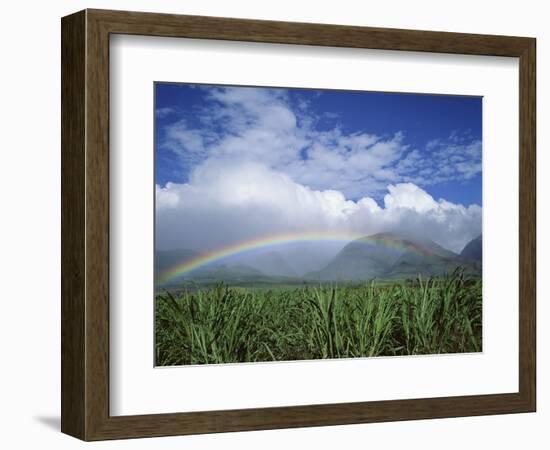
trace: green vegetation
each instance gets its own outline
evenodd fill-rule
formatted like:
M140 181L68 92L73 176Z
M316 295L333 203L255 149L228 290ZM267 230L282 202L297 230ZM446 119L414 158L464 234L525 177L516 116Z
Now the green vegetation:
M295 360L473 352L481 351L482 303L481 279L467 278L461 270L456 270L453 274L445 277L381 284L375 282L359 285L288 287L284 288L260 289L232 287L221 285L158 295L156 299L156 365L176 365Z

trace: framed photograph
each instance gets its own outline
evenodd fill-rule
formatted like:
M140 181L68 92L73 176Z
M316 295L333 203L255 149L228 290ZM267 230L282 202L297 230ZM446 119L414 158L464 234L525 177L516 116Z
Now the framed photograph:
M530 38L97 10L87 10L62 18L62 431L84 441L527 412L536 411L535 38Z

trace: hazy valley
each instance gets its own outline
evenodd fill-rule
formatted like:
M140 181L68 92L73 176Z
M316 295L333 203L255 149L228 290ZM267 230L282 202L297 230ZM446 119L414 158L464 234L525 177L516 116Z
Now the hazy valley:
M321 242L303 242L231 255L176 276L167 281L160 283L158 287L173 287L190 282L198 284L211 284L222 282L232 285L270 285L336 282L358 282L372 280L394 280L414 278L420 275L425 277L440 276L451 273L458 267L462 267L468 276L481 276L482 237L480 236L467 243L459 255L427 239L420 240L391 233L381 233L354 240L346 244L340 244ZM192 250L182 249L167 251L156 251L156 272L160 275L171 268L181 265L200 257L200 253Z

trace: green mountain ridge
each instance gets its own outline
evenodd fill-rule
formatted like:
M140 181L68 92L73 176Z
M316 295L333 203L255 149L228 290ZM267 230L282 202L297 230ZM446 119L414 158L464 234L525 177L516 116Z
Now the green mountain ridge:
M322 270L308 274L307 279L322 281L359 281L376 279L394 279L413 278L419 275L426 276L440 276L451 272L460 266L470 275L480 275L480 266L462 259L458 255L430 240L419 240L408 238L392 233L380 233L358 239L350 243Z
M465 246L460 254L460 259L464 261L468 261L481 262L482 260L482 235L481 235L471 241Z
M481 276L481 236L469 242L459 255L446 249L431 240L406 237L393 233L380 233L355 240L349 243L324 265L322 269L298 276L286 259L275 251L239 258L201 267L170 280L167 285L176 285L188 282L207 284L222 282L239 285L260 285L297 284L305 282L360 282L374 279L391 280L414 278L419 275L426 277L449 274L460 266L464 268L466 274L472 276ZM191 250L173 250L156 252L157 273L201 255Z

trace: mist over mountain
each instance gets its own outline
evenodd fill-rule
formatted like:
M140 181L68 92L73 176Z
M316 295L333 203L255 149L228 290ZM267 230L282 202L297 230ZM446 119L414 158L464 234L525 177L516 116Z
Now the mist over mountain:
M285 258L280 253L273 251L265 252L249 255L239 259L246 265L252 267L265 275L272 276L297 277L297 273Z
M213 280L211 281L218 282L229 280L233 282L239 281L244 282L254 281L265 276L261 271L249 266L240 264L215 264L217 265L208 266L196 269L191 279Z
M169 284L175 284L187 280L212 279L216 268L224 267L217 272L222 277L219 281L226 280L242 279L245 267L249 269L246 277L251 278L257 276L263 279L271 277L276 278L303 279L306 274L323 268L341 249L346 242L318 241L312 242L300 242L284 243L273 249L258 249L250 251L246 251L227 256L204 266L172 277ZM175 250L157 250L155 254L156 274L162 274L175 267L189 262L203 255L203 253L188 249L179 249Z
M377 279L387 280L413 278L419 275L426 276L440 276L451 272L461 265L469 275L481 275L481 236L469 242L459 255L426 238L417 238L391 233L378 233L349 242L345 245L323 242L297 243L293 246L283 245L277 249L253 251L229 256L173 277L168 284L173 285L188 281L204 283L226 282L236 284L266 284L312 282L336 282L341 281L356 282ZM156 251L157 273L162 273L168 269L190 261L201 255L194 250L179 249L168 251ZM299 261L309 261L314 270L307 272L297 266L294 256L299 256Z
M197 257L201 254L193 250L187 249L175 249L171 250L155 250L155 268L157 273L162 273L178 265Z
M482 234L468 243L466 245L460 254L461 260L465 261L469 261L482 262Z
M423 239L392 233L379 233L351 241L345 245L321 242L298 243L293 246L283 245L280 249L274 250L246 252L226 257L188 272L177 275L170 280L171 285L191 280L198 282L215 282L263 284L288 284L304 282L356 282L377 279L387 280L413 278L419 275L426 277L448 274L461 265L468 275L481 275L481 236L468 243L459 255L428 239ZM201 254L190 250L158 251L156 257L158 273L195 258ZM293 255L299 255L301 261L309 261L314 270L306 272L293 259ZM308 254L307 250L315 248L319 251Z
M296 271L293 265L288 262L296 248L286 248L284 254L278 251L255 251L239 253L225 257L188 271L173 275L169 280L161 281L162 276L176 267L192 262L203 255L199 252L187 249L167 250L155 251L155 262L157 277L157 284L162 285L176 285L188 281L208 282L253 283L278 283L288 281L296 281L301 279L301 273ZM332 251L328 257L316 260L318 264L325 264L333 255Z
M330 262L347 243L342 241L305 241L303 242L296 242L277 248L277 252L292 268L296 276L304 278L306 274L320 270Z
M418 275L427 276L442 275L450 272L463 263L458 260L458 255L430 240L424 239L416 239L392 233L380 233L358 239L350 243L324 268L318 272L309 274L308 278L324 281L359 281L377 278L382 279L389 279L410 278Z
M327 266L317 272L312 272L306 275L306 278L325 281L334 280L366 280L379 277L383 275L388 271L401 255L402 251L396 248L385 247L379 245L373 240L367 240L362 238L351 242L347 245L329 262Z

